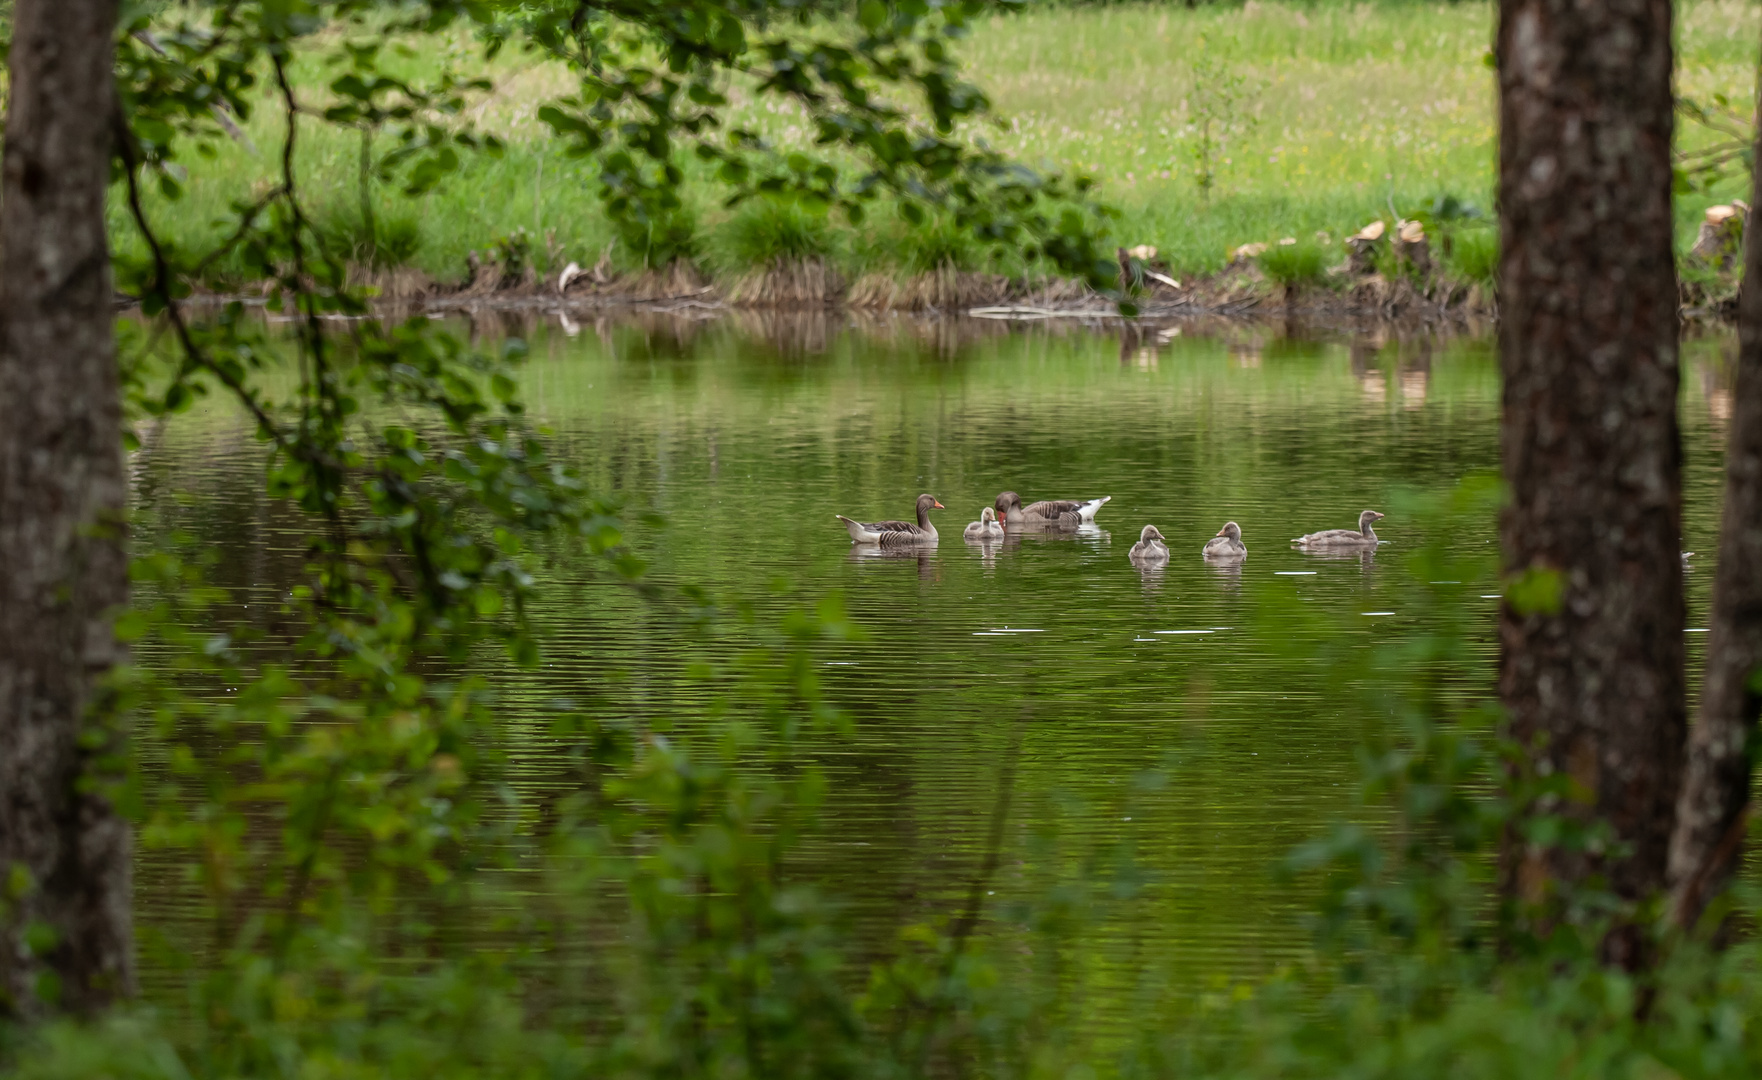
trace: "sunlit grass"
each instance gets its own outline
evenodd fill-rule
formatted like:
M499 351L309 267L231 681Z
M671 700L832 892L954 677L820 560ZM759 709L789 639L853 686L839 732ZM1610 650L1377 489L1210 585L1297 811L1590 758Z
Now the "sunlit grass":
M1338 238L1374 218L1411 214L1447 193L1490 211L1495 178L1496 87L1488 60L1496 12L1490 3L1290 4L1253 1L1241 7L1152 4L1096 7L1051 6L982 23L964 46L970 77L993 96L998 122L974 133L1031 162L1098 176L1102 197L1121 210L1113 238L1124 245L1152 243L1179 272L1215 270L1235 246L1327 231ZM394 190L376 193L377 214L418 223L405 255L412 264L440 277L461 277L466 255L521 227L539 239L537 257L592 262L614 236L597 203L592 163L567 157L536 118L538 106L572 88L559 66L511 50L485 63L470 38L458 32L395 61L406 76L434 72L446 60L492 77L496 90L474 103L466 119L509 142L501 158L479 157L410 208ZM1758 42L1758 8L1732 0L1702 0L1679 6L1679 87L1686 95L1751 100ZM188 244L219 236L218 213L269 180L280 124L266 108L248 125L258 149L226 144L212 160L191 160L187 197L177 203L153 202L155 220ZM851 270L921 268L920 237L885 212L854 231L834 217L820 246ZM1240 102L1219 140L1209 197L1202 193L1194 168L1195 61L1203 54L1242 80ZM335 220L355 206L355 137L307 125L304 182L318 210ZM766 248L733 235L752 224L751 212L725 209L712 185L695 182L688 196L702 233L699 248L726 267ZM809 137L793 108L737 92L729 121L759 127L785 145ZM1735 178L1712 193L1678 199L1679 238L1685 247L1706 204L1742 193ZM950 259L966 266L1012 268L1012 258L956 244ZM119 244L133 244L118 200L111 210ZM327 77L308 59L301 78L314 94ZM1686 128L1678 139L1691 144L1708 136ZM614 262L636 256L614 250Z

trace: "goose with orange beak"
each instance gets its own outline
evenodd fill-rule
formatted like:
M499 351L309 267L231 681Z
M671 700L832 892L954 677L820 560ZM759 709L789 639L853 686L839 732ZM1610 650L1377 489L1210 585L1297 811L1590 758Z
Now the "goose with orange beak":
M861 523L843 515L836 515L845 526L853 542L861 544L872 544L887 548L910 547L920 545L932 545L938 542L938 533L928 516L931 509L944 509L943 505L931 494L921 494L916 501L916 523L896 520Z
M995 501L995 514L1008 526L1021 526L1044 529L1073 529L1093 524L1098 511L1110 500L1111 496L1081 501L1075 500L1043 500L1024 506L1019 495L1011 490L1000 494Z

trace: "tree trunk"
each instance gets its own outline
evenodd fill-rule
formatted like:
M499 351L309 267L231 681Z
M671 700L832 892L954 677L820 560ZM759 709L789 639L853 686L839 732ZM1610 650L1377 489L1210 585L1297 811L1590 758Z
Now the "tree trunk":
M1744 229L1744 277L1739 302L1739 347L1733 416L1726 453L1726 484L1705 673L1698 720L1689 735L1688 760L1670 851L1669 874L1672 914L1681 926L1692 925L1729 880L1740 855L1752 768L1748 750L1762 704L1762 697L1751 681L1762 667L1762 236L1762 227ZM1762 191L1762 171L1756 172L1756 191Z
M98 678L120 658L110 616L126 598L123 516L125 488L104 205L109 172L116 0L17 0L14 10L4 154L0 167L0 880L0 1012L30 1017L54 1008L84 1014L133 989L129 831L92 780L92 763L109 748L82 737Z
M1602 874L1617 895L1635 901L1662 890L1684 739L1683 596L1680 550L1681 454L1676 414L1678 309L1671 216L1672 62L1671 0L1502 0L1498 41L1500 112L1502 454L1511 497L1501 524L1506 571L1531 587L1513 588L1501 614L1500 690L1513 736L1532 750L1539 774L1570 777L1578 795L1541 808L1584 823L1607 822L1624 852L1530 845L1512 833L1500 867L1507 895L1528 902ZM1605 942L1608 960L1629 965L1641 963L1639 931L1627 926Z

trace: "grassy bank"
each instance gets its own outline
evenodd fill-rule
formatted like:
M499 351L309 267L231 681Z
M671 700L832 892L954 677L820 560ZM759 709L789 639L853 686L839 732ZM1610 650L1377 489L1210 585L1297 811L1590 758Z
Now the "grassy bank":
M1041 9L984 23L966 45L969 74L994 97L998 123L984 137L1029 162L1090 172L1100 180L1101 197L1119 209L1114 238L1123 245L1151 244L1180 276L1216 271L1240 244L1351 233L1371 219L1413 215L1447 194L1484 211L1491 206L1495 135L1494 79L1487 62L1495 12L1487 3L1318 5L1254 2L1187 10L1166 4ZM383 188L373 193L382 256L444 281L464 278L467 253L521 235L538 270L596 261L614 236L598 205L592 163L565 157L536 116L539 105L572 89L560 66L511 52L485 62L471 37L457 32L444 45L397 59L411 78L431 75L447 61L493 80L494 90L473 100L467 119L508 143L502 157L475 157L437 189L414 200ZM869 274L904 276L950 263L968 270L1014 274L1025 269L1011 254L986 251L935 223L913 229L888 214L859 230L791 206L725 210L712 183L692 181L698 263L720 280L735 281L781 256L819 260L850 282ZM171 234L189 246L219 237L225 206L268 184L280 127L267 108L245 126L253 144L223 143L211 159L193 159L182 200L155 199L150 213ZM1679 84L1686 95L1750 100L1754 78L1758 9L1728 0L1705 0L1679 6ZM309 124L302 177L321 214L341 236L359 233L356 135ZM737 94L730 121L760 127L784 145L807 137L786 107ZM1679 240L1686 249L1704 207L1741 191L1735 178L1679 201ZM300 80L315 97L333 75L314 54L301 64ZM117 199L111 210L118 245L137 244ZM612 248L612 264L630 270L632 254ZM1684 127L1684 145L1708 139L1700 129Z

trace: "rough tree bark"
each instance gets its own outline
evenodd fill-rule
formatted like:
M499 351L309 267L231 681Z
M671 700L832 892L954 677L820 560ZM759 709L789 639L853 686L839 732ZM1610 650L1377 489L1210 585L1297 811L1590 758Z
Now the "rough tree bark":
M1732 422L1726 450L1726 484L1705 671L1698 718L1689 736L1688 759L1669 856L1670 911L1680 925L1691 926L1730 879L1741 853L1745 813L1750 795L1751 764L1748 749L1762 706L1762 697L1750 680L1762 669L1762 234L1762 228L1749 222L1744 239L1744 280L1739 301L1739 348ZM1751 206L1762 194L1762 171L1758 172Z
M1502 451L1511 498L1501 524L1507 573L1557 575L1559 603L1521 611L1509 601L1501 613L1500 691L1514 737L1537 748L1539 772L1570 775L1586 798L1551 806L1551 811L1611 825L1626 855L1526 846L1514 832L1505 845L1501 879L1510 896L1539 900L1552 887L1604 873L1617 895L1636 900L1662 889L1684 740L1683 595L1680 561L1680 444L1676 417L1678 308L1671 216L1672 61L1670 0L1502 0L1497 46L1500 92ZM1612 934L1604 947L1611 962L1637 964L1640 935L1630 928Z
M103 212L109 165L116 0L16 0L9 65L9 102L0 175L0 894L0 1011L30 1016L52 1009L86 1013L133 989L129 831L100 792L87 783L92 752L80 739L97 678L120 658L109 615L127 597L122 525L125 490L118 377L112 333L111 282Z

